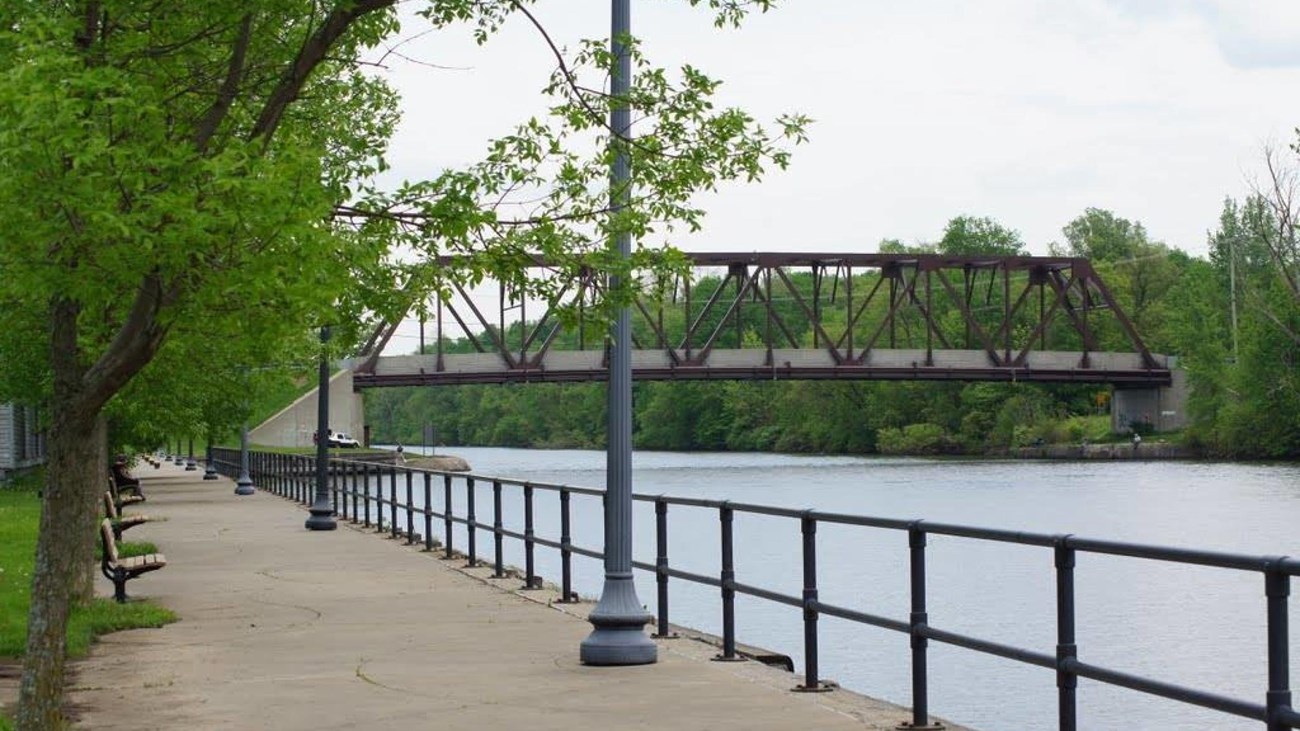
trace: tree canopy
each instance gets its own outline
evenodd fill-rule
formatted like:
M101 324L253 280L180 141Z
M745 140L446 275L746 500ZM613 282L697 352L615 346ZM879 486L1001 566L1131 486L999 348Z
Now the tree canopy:
M531 280L525 272L532 253L544 253L562 267L642 267L672 258L641 253L625 266L606 254L605 241L618 230L641 237L699 226L703 212L695 195L731 178L754 180L788 161L787 142L802 140L807 119L794 115L763 125L740 109L716 107L712 100L720 82L688 64L674 70L655 67L629 38L637 74L629 96L613 100L604 88L613 59L604 40L584 42L570 55L550 46L556 65L546 110L490 144L481 163L386 189L377 182L400 109L395 91L365 65L366 53L401 29L396 0L159 3L152 0L14 1L0 8L0 210L7 234L0 238L0 299L14 327L0 337L0 374L0 397L46 401L50 418L50 460L18 717L21 729L59 727L66 615L75 567L89 562L106 408L141 432L229 426L220 402L239 401L249 382L234 375L287 355L311 328L331 323L345 345L367 324L409 304L416 295L490 273L519 292L548 298L557 279ZM426 31L473 34L481 43L516 13L532 18L527 0L423 0L417 16ZM639 116L636 139L621 141L634 158L630 206L610 216L607 170L613 145L605 121L611 104L630 104ZM770 0L687 0L708 9L718 24L736 24L750 9L767 10ZM431 266L443 255L457 256L451 265Z

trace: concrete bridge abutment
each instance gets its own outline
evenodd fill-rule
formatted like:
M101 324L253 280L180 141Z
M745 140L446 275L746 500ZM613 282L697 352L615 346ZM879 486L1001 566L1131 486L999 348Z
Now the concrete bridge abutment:
M263 446L286 447L313 447L312 436L317 427L318 389L314 388L251 430L249 436L251 443ZM362 394L353 390L353 370L344 369L331 376L329 383L329 427L336 432L345 432L364 443L364 404Z
M1188 422L1187 407L1189 389L1186 371L1176 367L1170 362L1171 385L1159 387L1115 387L1111 402L1111 430L1116 433L1129 433L1148 424L1154 432L1169 432L1185 428Z

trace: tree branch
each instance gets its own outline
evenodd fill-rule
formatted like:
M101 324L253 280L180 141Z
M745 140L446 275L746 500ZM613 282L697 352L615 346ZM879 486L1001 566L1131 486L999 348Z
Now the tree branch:
M199 153L205 153L209 142L230 110L238 90L251 37L252 21L252 13L243 15L237 37L232 48L230 61L225 78L218 91L217 97L204 115L195 132L194 144Z
M337 41L358 19L372 12L390 7L395 4L396 0L357 0L352 6L332 10L321 26L308 39L299 52L293 63L287 68L259 114L257 120L248 136L249 140L263 139L266 143L272 138L288 106L297 98L310 75Z
M156 269L144 275L125 321L101 356L83 376L82 407L95 412L99 409L150 361L161 345L168 329L160 323L158 317L163 308L174 301L179 294L179 286L165 287L160 272Z

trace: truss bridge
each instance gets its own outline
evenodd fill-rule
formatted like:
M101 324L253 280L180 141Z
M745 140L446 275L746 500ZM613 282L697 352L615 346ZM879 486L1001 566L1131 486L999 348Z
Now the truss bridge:
M1081 382L1157 388L1171 383L1169 358L1151 352L1089 261L1081 258L919 255L913 254L687 253L692 272L644 293L633 306L633 378L640 380L709 379L850 379ZM579 315L562 323L555 309L514 297L504 286L452 287L453 297L426 305L433 321L420 323L420 348L409 355L382 355L400 323L383 323L354 362L354 388L477 383L596 381L607 378L605 341L582 316L605 285L597 273L585 273L567 284L561 304ZM537 262L538 276L549 276L544 262ZM497 297L483 295L494 287Z

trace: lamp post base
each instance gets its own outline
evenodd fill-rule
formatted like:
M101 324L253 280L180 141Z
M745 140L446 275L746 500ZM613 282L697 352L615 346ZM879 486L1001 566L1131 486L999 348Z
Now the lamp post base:
M185 464L185 471L197 471L197 463L195 459L191 457L192 458L188 458Z
M311 514L305 523L305 527L310 530L323 531L335 530L337 526L331 506L327 504L315 503L309 509Z
M219 476L213 463L209 461L206 466L204 475L202 479L206 481L213 480L217 480Z
M614 666L651 664L657 662L657 647L643 629L653 619L636 600L635 588L631 577L612 577L607 575L601 601L588 617L595 629L580 644L580 659L583 664L599 666Z
M241 475L236 484L235 495L251 495L255 493L255 488L250 478L246 475Z

